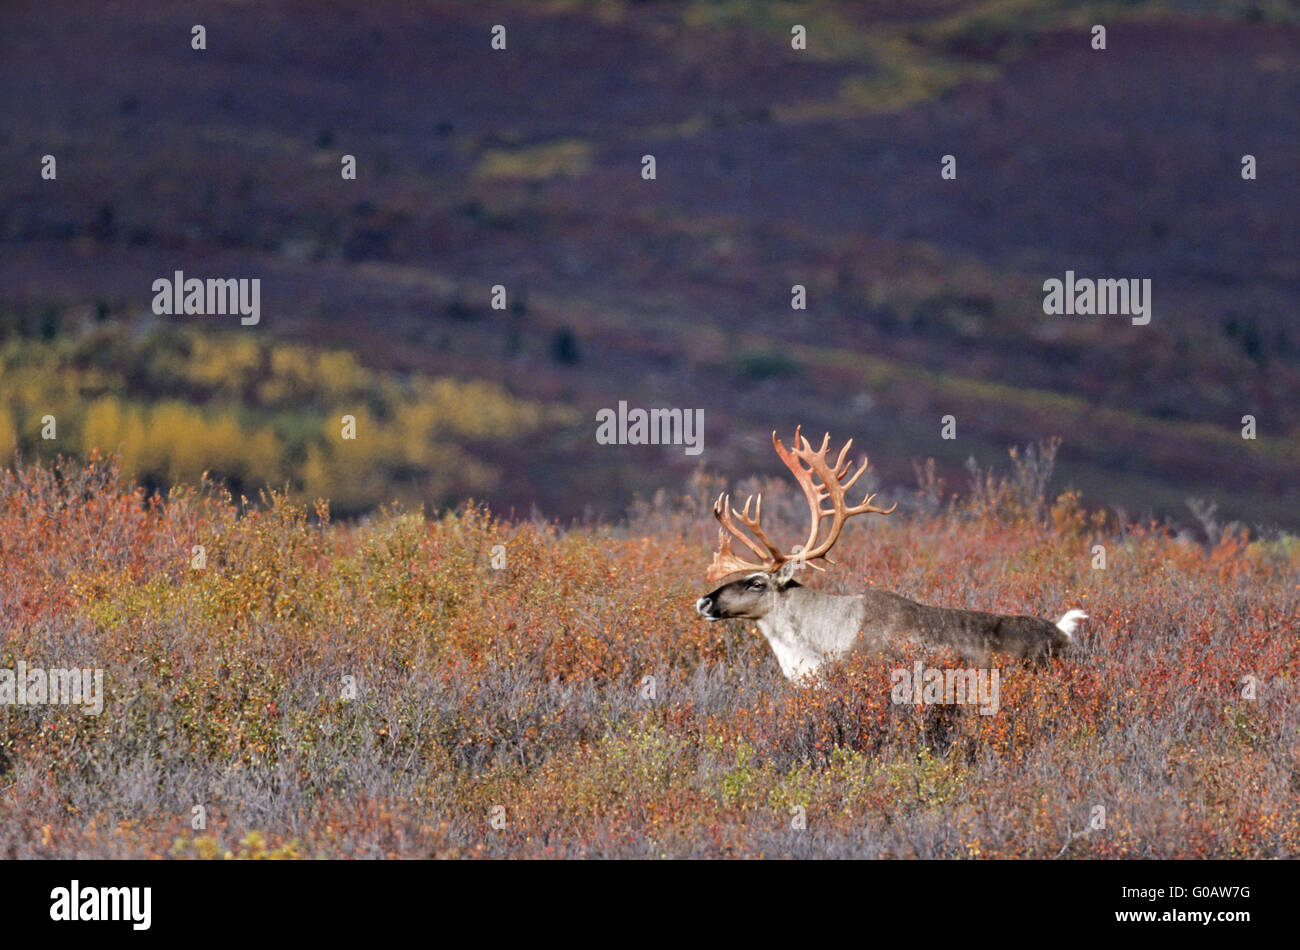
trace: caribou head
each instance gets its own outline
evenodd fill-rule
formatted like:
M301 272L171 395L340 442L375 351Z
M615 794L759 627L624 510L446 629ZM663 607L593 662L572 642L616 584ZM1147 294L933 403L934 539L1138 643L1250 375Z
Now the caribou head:
M784 446L773 431L771 440L779 457L792 473L803 492L809 508L810 524L807 540L786 553L770 540L762 526L762 495L748 497L740 512L730 506L730 495L721 493L712 508L719 525L719 547L705 576L713 582L738 572L747 575L718 588L697 601L697 611L709 621L731 618L759 620L771 613L781 598L792 589L803 587L793 576L802 565L824 572L824 564L835 564L828 555L850 517L863 514L891 514L898 505L885 509L872 505L875 494L868 494L857 506L847 504L847 493L869 467L866 458L850 476L853 463L847 460L853 440L846 442L832 466L827 459L831 439L826 433L820 448L815 451L797 426L791 449ZM736 556L731 547L732 537L740 540L758 559L749 560ZM736 522L753 534L748 536Z

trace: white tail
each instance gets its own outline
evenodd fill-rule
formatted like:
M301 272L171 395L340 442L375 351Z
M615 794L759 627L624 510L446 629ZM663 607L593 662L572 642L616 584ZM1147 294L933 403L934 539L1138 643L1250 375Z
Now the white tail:
M1057 621L1056 626L1072 641L1078 624L1081 620L1088 619L1088 615L1083 611L1079 609L1072 609L1068 611Z

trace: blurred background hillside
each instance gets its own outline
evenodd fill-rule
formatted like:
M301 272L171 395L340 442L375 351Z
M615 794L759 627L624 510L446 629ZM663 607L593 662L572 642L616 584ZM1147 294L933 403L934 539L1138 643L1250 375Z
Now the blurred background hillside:
M965 459L1001 465L1008 445L1062 436L1055 488L1079 487L1089 503L1187 519L1187 497L1217 501L1221 517L1300 528L1300 278L1295 171L1300 165L1300 13L1284 2L679 2L109 3L94 5L6 2L0 25L0 457L121 450L125 466L155 488L211 471L250 495L266 484L332 498L337 514L356 514L393 499L439 507L472 494L502 512L621 516L634 496L679 489L699 463L730 477L779 471L766 434L795 426L857 439L887 489L914 485L913 462L932 457L951 490L966 488ZM190 276L261 278L261 325L244 328L236 317L154 317L151 282L178 269ZM1043 280L1078 275L1152 278L1154 318L1142 328L1119 316L1051 317L1041 312ZM675 447L596 445L595 411L618 404L705 409L704 454ZM357 416L358 441L338 440L340 414ZM957 156L958 180L939 180L942 155ZM808 310L791 311L790 286L807 286ZM508 51L488 48L495 23L507 25ZM1107 51L1090 49L1091 24L1107 26ZM808 27L808 51L789 48L794 23ZM1241 180L1241 155L1257 156L1258 181ZM339 177L342 155L357 156L357 181ZM940 417L956 416L958 439L940 439ZM1258 418L1259 439L1241 439L1242 415ZM58 158L56 182L39 177L45 153ZM41 440L43 415L57 416L58 440ZM193 24L206 26L207 50L190 49ZM657 157L657 181L640 178L645 153ZM507 309L489 307L494 284L508 288Z

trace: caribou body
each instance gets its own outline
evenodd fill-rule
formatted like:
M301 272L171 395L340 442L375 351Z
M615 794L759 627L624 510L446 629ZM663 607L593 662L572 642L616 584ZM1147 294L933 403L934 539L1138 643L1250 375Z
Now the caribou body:
M895 509L876 508L870 494L858 506L847 506L844 494L867 468L866 460L852 477L844 480L852 464L844 462L852 440L845 445L833 467L827 462L828 434L817 451L796 431L794 448L787 450L773 434L774 447L801 486L809 502L812 525L807 543L787 554L769 541L761 526L761 495L750 518L751 498L739 513L731 508L727 495L720 495L712 511L721 525L719 547L707 575L713 581L739 572L746 575L721 586L697 601L696 610L709 621L733 618L754 620L770 645L785 676L793 680L816 674L823 664L859 652L873 653L909 642L953 648L974 666L986 666L994 653L1038 662L1069 649L1079 621L1087 617L1081 610L1069 610L1055 623L1036 617L924 605L897 594L873 588L856 595L834 595L808 589L793 578L795 569L803 564L820 570L848 518L865 513L888 515ZM731 536L739 539L761 559L752 562L736 557L730 549ZM831 519L830 530L822 536L822 521ZM753 534L753 539L739 529L737 519ZM828 511L821 504L828 499L833 505Z

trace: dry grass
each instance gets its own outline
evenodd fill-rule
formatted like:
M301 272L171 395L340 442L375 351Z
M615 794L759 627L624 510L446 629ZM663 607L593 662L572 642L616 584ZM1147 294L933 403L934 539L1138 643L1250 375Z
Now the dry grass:
M1070 495L1049 506L1033 496L1032 456L1011 480L986 479L967 502L920 497L910 512L849 530L836 573L815 584L848 591L866 579L925 601L1058 617L1068 606L1088 609L1083 655L1039 670L1004 669L1000 712L990 718L889 703L889 671L910 654L838 667L819 691L789 687L760 637L742 625L707 625L692 613L712 537L701 502L712 486L702 480L685 496L640 506L625 527L569 529L533 522L505 523L472 506L434 520L398 511L343 525L277 496L244 508L210 485L148 499L107 465L17 468L0 475L0 611L7 620L0 664L103 667L109 699L99 718L56 706L0 710L0 857L358 857L495 856L1294 857L1300 850L1300 714L1296 699L1300 550L1281 541L1265 545L1226 530L1212 549L1177 541L1155 526L1118 525L1084 515ZM772 502L769 515L793 534L797 508L789 498ZM1107 570L1090 568L1095 543L1107 546ZM1262 683L1255 701L1240 696L1245 675ZM206 569L189 567L194 544L206 547ZM208 827L191 828L192 807L206 807ZM1101 805L1107 826L1080 835ZM791 828L794 807L805 809L807 828ZM344 676L356 678L356 699L343 697ZM497 805L505 827L488 822Z

